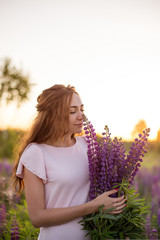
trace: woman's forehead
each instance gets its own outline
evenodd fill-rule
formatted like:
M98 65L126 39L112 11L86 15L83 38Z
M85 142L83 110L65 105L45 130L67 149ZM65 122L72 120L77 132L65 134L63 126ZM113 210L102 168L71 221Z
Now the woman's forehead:
M71 100L71 105L69 106L82 106L83 104L81 99L79 95L74 93Z

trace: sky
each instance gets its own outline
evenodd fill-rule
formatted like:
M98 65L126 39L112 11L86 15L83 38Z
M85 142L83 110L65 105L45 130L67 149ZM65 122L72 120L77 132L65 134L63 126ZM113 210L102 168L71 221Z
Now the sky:
M36 112L35 106L37 97L43 89L50 87L55 84L71 85L75 86L80 95L85 107L85 113L91 121L97 132L102 132L105 125L107 124L113 136L120 136L124 139L130 139L132 130L139 120L143 119L151 130L150 139L156 138L157 132L160 127L160 113L159 109L160 99L160 86L159 88L160 77L160 0L154 0L53 0L0 0L0 59L7 57L11 58L16 67L22 69L25 73L29 73L31 82L36 83L29 96L29 100L18 109L14 103L7 106L2 102L0 106L0 127L4 127L28 128L34 119Z

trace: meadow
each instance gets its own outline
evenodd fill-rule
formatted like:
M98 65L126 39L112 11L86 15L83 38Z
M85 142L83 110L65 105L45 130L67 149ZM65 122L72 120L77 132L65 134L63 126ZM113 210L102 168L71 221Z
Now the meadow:
M24 192L19 196L13 191L12 184L12 174L15 156L13 151L18 141L19 137L23 135L23 132L18 130L9 129L6 131L0 131L0 239L37 239L39 229L33 227L29 219ZM145 156L141 167L136 177L135 186L140 198L145 198L146 204L148 206L150 206L150 211L146 218L146 239L160 239L160 143L156 142L150 142L148 152ZM124 142L127 151L131 145L131 142Z

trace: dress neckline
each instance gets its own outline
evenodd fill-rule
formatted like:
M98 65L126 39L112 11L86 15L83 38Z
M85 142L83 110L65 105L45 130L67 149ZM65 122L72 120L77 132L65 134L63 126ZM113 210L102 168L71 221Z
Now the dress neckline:
M75 147L77 143L77 139L75 136L75 140L76 140L74 144L72 146L64 147L59 146L61 147L59 147L51 145L44 143L40 144L46 146L50 148L59 149L70 149Z

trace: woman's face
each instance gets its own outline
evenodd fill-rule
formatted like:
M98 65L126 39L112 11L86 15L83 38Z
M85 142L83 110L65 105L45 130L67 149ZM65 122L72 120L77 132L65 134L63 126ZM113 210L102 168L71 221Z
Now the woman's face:
M84 112L83 107L84 107L80 98L75 92L72 97L70 108L69 119L69 132L72 133L81 133L82 131L83 123L83 119L82 114L83 116L83 110Z

